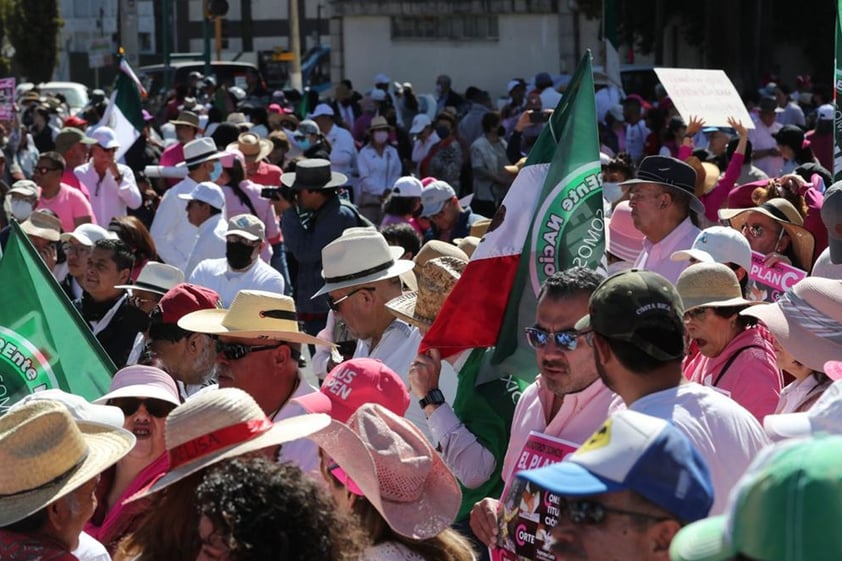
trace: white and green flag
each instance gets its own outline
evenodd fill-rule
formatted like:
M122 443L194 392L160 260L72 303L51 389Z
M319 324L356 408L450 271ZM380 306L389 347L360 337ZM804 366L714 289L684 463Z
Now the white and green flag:
M145 90L128 63L125 59L121 59L118 73L110 100L102 119L97 126L107 125L113 129L120 144L116 156L117 161L121 161L123 156L139 137L145 125L142 113L142 97L146 95Z

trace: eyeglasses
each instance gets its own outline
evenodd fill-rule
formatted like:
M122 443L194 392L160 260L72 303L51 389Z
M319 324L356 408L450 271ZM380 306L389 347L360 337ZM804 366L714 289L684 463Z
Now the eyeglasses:
M556 332L552 332L536 327L528 327L524 329L526 335L527 341L533 349L543 349L549 342L551 338L557 346L572 351L577 348L577 338L579 334L576 330L570 329Z
M33 168L33 170L43 175L46 174L51 171L59 170L61 168L57 167L38 166Z
M369 291L373 292L377 289L374 287L360 287L350 292L344 296L339 298L340 299L335 300L328 294L327 298L329 309L335 312L339 311L338 306L343 302L355 294L361 291Z
M91 248L85 246L70 244L72 243L63 243L61 246L63 251L67 254L71 253L78 254L87 254L91 252Z
M683 316L685 321L694 320L698 321L707 314L709 307L701 306L685 311Z
M154 417L159 418L165 418L177 405L159 399L151 398L122 397L109 400L108 404L120 408L126 417L132 416L138 411L141 404L145 406L147 412Z
M216 340L215 344L216 352L224 356L227 360L236 361L240 360L252 352L257 352L266 350L275 349L285 344L281 342L271 345L261 345L251 346L235 343L227 343ZM297 354L294 350L293 355Z
M562 509L567 515L569 522L575 525L593 525L601 523L609 513L644 518L659 521L668 520L671 518L641 512L622 509L606 506L596 501L590 500L562 500Z
M768 229L762 225L758 224L754 224L744 223L741 227L741 231L745 233L747 231L754 238L761 238ZM783 233L783 228L781 228L780 233Z

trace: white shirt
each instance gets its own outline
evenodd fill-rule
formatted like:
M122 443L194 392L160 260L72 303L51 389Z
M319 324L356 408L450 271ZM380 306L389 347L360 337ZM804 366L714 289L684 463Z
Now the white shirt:
M239 291L244 289L255 290L261 290L283 294L285 286L282 275L259 258L249 268L243 271L235 271L231 270L225 257L217 259L210 259L198 264L189 277L188 282L210 288L218 293L223 307L228 308Z
M333 124L331 129L325 136L331 144L330 160L332 171L342 173L348 177L348 184L353 186L356 185L357 171L357 149L352 135L348 130Z
M197 230L186 218L186 201L179 199L178 195L191 193L197 184L192 178L187 177L166 191L160 202L150 229L150 233L155 243L158 254L164 262L184 270L189 256L195 241Z
M672 261L671 256L673 252L691 248L695 239L700 232L699 228L694 225L688 216L672 231L664 238L655 244L645 238L643 244L643 249L634 264L634 268L656 272L667 278L672 284L676 283L682 271L690 264L689 260L679 261Z
M384 148L382 155L378 153L374 147L369 144L362 148L358 157L359 174L360 178L357 193L369 195L375 197L380 197L386 190L391 190L394 184L400 176L402 171L402 165L397 150L392 146L387 144Z
M81 561L111 561L111 558L103 544L85 532L80 533L77 548L70 553Z
M89 162L75 168L74 172L79 181L90 188L90 203L96 219L96 223L107 227L112 218L126 216L128 208L135 209L141 206L142 197L135 181L134 173L128 166L121 164L116 164L122 178L118 183L110 170L106 170L105 174L100 178L92 163Z
M670 421L686 435L708 464L714 491L714 502L710 512L711 516L725 513L730 492L758 452L769 442L765 432L754 416L736 402L711 388L689 382L645 396L630 404L628 408L643 413Z
M636 124L626 124L626 145L628 153L630 154L634 163L638 164L642 158L646 139L650 132L642 118Z
M439 142L440 138L434 130L428 137L426 141L423 141L419 138L414 141L411 158L415 166L416 176L420 170L420 164L428 154L433 145Z
M540 95L542 103L542 109L556 109L563 96L554 87L550 86L543 89Z
M198 228L196 237L194 238L195 242L184 270L185 277L189 277L195 268L203 261L207 259L217 259L221 257L225 258L226 250L226 240L227 224L223 212L209 217Z
M783 158L780 156L770 156L758 158L755 154L762 150L777 148L777 141L774 136L782 127L781 123L775 122L768 128L756 115L752 114L752 119L756 128L748 130L748 139L752 144L752 150L754 155L752 158L752 164L763 171L770 177L778 177L783 164Z
M290 463L297 466L303 471L315 477L319 477L320 460L316 443L308 438L303 438L289 442L283 443L278 458L278 463ZM273 423L281 420L308 413L305 409L292 400L318 391L303 380L299 374L299 382L298 386L289 399L272 419Z

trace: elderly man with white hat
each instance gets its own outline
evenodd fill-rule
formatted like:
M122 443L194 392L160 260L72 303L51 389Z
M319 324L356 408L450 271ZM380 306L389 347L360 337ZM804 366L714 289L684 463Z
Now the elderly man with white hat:
M132 449L136 438L124 429L89 421L75 421L63 403L51 400L33 400L9 411L0 418L0 460L4 468L0 471L0 559L45 559L68 561L78 559L72 553L79 545L83 527L94 511L96 504L94 493L100 473L118 461Z
M197 265L207 259L218 259L226 254L226 239L225 235L227 228L224 214L225 204L225 198L221 188L213 182L208 181L197 184L191 193L178 195L178 198L188 202L186 206L187 220L198 229L193 237L194 242L186 264L183 268L186 278L190 276Z
M332 168L337 172L346 175L347 186L354 188L357 182L358 170L357 163L358 153L354 139L350 131L335 124L335 115L333 109L327 104L318 104L308 118L316 122L322 133L331 144L330 159Z
M189 282L212 289L219 294L223 306L230 305L239 291L245 289L253 289L283 294L285 287L283 276L259 257L266 244L266 235L264 223L253 214L240 214L230 218L225 236L226 240L225 258L205 259L195 267L189 278Z
M91 146L91 157L89 162L77 167L74 171L80 183L94 187L90 193L91 198L90 202L96 219L95 223L108 224L112 218L126 215L128 209L137 209L142 204L142 197L131 168L117 162L115 157L120 145L114 130L106 126L101 126L94 129L89 135L97 142Z
M150 231L159 255L164 262L184 270L195 241L197 228L185 219L183 202L177 197L183 194L189 194L200 182L215 181L222 173L222 164L218 161L222 156L212 138L199 138L184 145L184 161L177 165L187 168L187 177L166 191L157 209Z
M178 327L186 330L210 335L216 339L216 372L220 388L237 388L249 393L270 420L276 422L307 412L300 406L290 400L317 391L303 379L299 369L302 344L332 345L331 343L299 331L295 306L292 298L284 295L255 290L241 290L228 309L203 309L187 314L178 320ZM305 471L312 471L318 468L319 460L316 446L306 440L283 445L278 457L279 461L292 462Z

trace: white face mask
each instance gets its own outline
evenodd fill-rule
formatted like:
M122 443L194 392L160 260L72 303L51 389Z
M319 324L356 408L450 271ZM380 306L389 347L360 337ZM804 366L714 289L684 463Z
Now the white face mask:
M614 182L603 182L602 186L603 188L603 196L608 202L613 203L620 199L622 197L623 193L622 187L618 183Z
M11 214L17 221L21 222L29 218L33 211L33 205L28 201L18 199L10 201L10 208Z
M376 143L380 144L384 144L388 141L389 135L389 131L375 131L373 134L373 139Z

